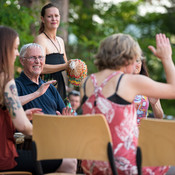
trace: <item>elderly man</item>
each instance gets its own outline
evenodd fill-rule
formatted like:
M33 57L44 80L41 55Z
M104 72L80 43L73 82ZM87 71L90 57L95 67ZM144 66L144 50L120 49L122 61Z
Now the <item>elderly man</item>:
M23 67L23 71L18 78L15 79L17 88L21 103L22 103L24 109L39 108L41 108L43 113L48 114L58 114L71 115L71 108L65 107L65 105L61 97L56 89L51 83L56 82L54 81L50 81L46 83L40 78L40 75L43 69L43 67L45 63L45 59L44 52L41 46L35 43L31 43L23 46L20 51L20 61ZM77 161L74 159L63 159L63 161L61 165L58 169L57 171L60 172L72 173L76 173ZM59 160L57 163L57 168L59 165ZM45 172L49 172L51 170L45 170Z
M18 92L19 96L23 96L19 98L25 110L28 109L36 107L41 108L43 113L48 114L59 114L63 112L63 114L68 114L64 111L69 112L67 111L71 109L66 109L63 101L61 97L56 89L51 83L55 82L54 80L46 83L40 78L40 75L43 69L43 67L45 63L45 58L43 50L41 46L35 43L25 44L21 49L20 54L20 61L23 67L23 71L18 78L15 79Z

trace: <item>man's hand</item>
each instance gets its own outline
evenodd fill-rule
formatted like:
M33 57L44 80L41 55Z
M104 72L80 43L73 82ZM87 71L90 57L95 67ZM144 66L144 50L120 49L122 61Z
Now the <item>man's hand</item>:
M40 96L44 94L47 90L49 88L50 84L55 83L56 83L56 80L51 80L47 82L42 84L38 90L37 89L38 96Z

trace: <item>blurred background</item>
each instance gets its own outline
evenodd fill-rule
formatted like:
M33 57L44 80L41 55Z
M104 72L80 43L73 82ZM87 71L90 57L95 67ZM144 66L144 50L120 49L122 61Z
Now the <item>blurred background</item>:
M162 65L148 48L148 45L155 45L155 37L156 33L165 33L170 39L173 50L173 59L175 62L175 0L132 0L128 1L124 0L49 0L0 0L0 24L14 28L19 33L20 39L20 45L19 50L22 45L33 41L38 32L40 21L40 13L42 6L49 2L55 3L59 8L61 16L61 23L57 34L63 38L65 42L67 55L68 59L76 59L74 58L82 59L88 65L88 74L98 71L94 65L94 56L97 52L100 41L107 36L116 33L126 33L132 35L139 43L145 56L149 72L151 78L157 81L165 82L165 76ZM173 119L175 115L175 100L163 100L162 98L161 103L165 114L165 118L169 119ZM17 77L22 70L18 58L15 63L15 77Z

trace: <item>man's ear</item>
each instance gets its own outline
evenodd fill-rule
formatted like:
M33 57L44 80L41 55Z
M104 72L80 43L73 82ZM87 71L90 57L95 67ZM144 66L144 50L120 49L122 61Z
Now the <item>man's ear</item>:
M19 59L22 66L24 66L24 58L22 58L20 57Z

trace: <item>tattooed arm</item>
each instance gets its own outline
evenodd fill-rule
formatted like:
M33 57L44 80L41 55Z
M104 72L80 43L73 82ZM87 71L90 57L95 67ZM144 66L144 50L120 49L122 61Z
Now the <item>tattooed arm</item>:
M6 85L4 94L5 98L6 106L8 108L10 115L12 119L12 121L16 129L26 135L32 135L32 129L33 129L32 125L26 115L22 107L18 97L16 86L14 80L15 79L11 79Z

